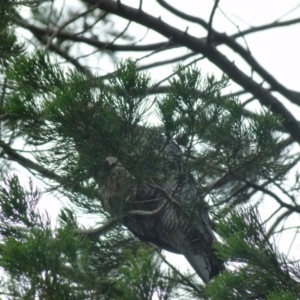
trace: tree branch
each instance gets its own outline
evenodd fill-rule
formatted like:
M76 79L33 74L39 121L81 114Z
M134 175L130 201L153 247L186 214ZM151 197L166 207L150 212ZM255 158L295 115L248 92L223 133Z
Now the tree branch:
M276 194L271 191L267 189L262 186L256 184L246 180L243 180L247 185L259 191L261 191L265 194L269 195L270 196L278 202L281 206L286 208L290 210L291 211L300 213L300 207L294 206L286 203L279 198Z
M280 22L276 22L251 28L237 33L230 36L230 38L236 39L237 38L245 36L249 34L255 33L261 31L272 29L279 27L283 27L293 25L299 23L300 23L300 18L297 18L286 21ZM163 0L157 0L158 3L167 10L180 18L190 22L196 23L200 25L207 30L209 29L208 23L204 20L200 18L189 15L173 7Z
M299 23L300 23L300 18L290 20L281 22L276 22L269 24L259 26L248 29L232 35L230 37L235 39L236 38L261 31L272 29L279 27L283 27L293 25Z
M197 53L191 52L193 53L188 53L188 54L173 58L174 59L159 61L147 65L143 65L138 68L138 70L147 70L151 68L158 67L168 64L172 64L177 62L179 61L183 61L194 56L198 55L198 53Z
M96 228L88 229L76 229L75 232L77 234L87 235L90 236L99 236L106 233L106 232L110 230L115 226L116 226L120 219L120 218L121 217L117 216L111 219L101 226ZM151 211L138 210L134 210L126 212L125 215L131 215L148 216L152 216L158 213L166 206L168 200L164 200L162 204L156 209Z
M62 184L65 184L64 180L60 176L53 172L30 160L30 159L26 158L18 153L17 152L16 150L12 149L9 145L4 142L0 140L0 147L2 148L8 159L16 162L26 169L30 171L31 170L33 170L37 172L41 175Z
M164 200L162 204L156 209L151 211L138 210L134 210L126 212L125 216L126 215L133 215L148 216L152 216L158 213L164 208L165 208L166 204L167 204L167 200Z
M271 85L273 89L279 92L292 102L300 106L300 98L298 93L291 91L282 85L255 60L248 51L235 41L233 37L239 37L246 34L242 32L237 35L234 35L230 37L219 33L212 29L204 20L187 15L183 13L179 13L175 8L170 9L170 6L163 1L159 0L160 4L164 3L164 7L168 7L170 11L176 14L199 24L209 31L213 44L218 45L224 43L234 51L238 53L251 67L256 72L267 82ZM110 43L101 42L95 39L80 37L68 32L59 32L45 28L45 29L30 24L19 16L15 18L17 24L29 30L36 35L38 33L42 35L54 35L60 38L66 39L79 42L82 42L100 49L106 49L112 51L157 51L157 49L162 47L166 43L160 43L140 46L132 45L115 45L114 41ZM163 48L164 51L179 46L173 43L169 43L168 46ZM93 5L93 7L97 5L97 3Z
M296 93L289 90L281 84L268 72L255 60L251 54L238 43L234 39L238 37L242 37L250 33L264 30L277 27L281 24L285 26L293 24L300 22L300 18L295 19L290 21L279 23L273 23L272 26L269 24L244 31L231 36L227 36L216 31L212 29L211 23L207 23L203 20L186 14L179 11L162 0L157 0L160 4L171 12L180 17L187 20L201 25L204 29L208 30L208 39L213 41L216 46L222 43L226 44L230 48L237 53L250 65L252 69L256 72L267 82L272 86L272 89L278 91L292 102L300 106L300 96ZM219 1L216 1L214 7L215 9ZM207 42L209 45L210 43L208 40Z
M98 3L98 7L119 16L150 28L176 43L177 44L182 45L195 52L201 53L217 66L234 81L248 91L259 100L262 105L265 106L274 113L283 116L283 123L287 130L299 144L300 142L300 137L299 133L300 129L298 122L290 111L274 96L255 81L244 73L236 66L224 55L215 48L210 46L202 39L197 38L185 32L173 27L159 19L152 16L140 10L122 4L122 9L120 9L117 2L106 0L84 0L88 3L93 5Z
M19 154L16 150L12 149L9 145L4 142L0 140L0 148L2 148L3 152L7 157L6 158L17 163L35 175L36 175L33 171L37 172L37 173L43 177L47 178L56 182L65 187L69 187L70 189L69 181L62 177L58 175L54 172L49 170L27 158ZM85 190L79 186L78 185L76 186L72 186L71 189L75 192L77 192L85 195Z
M91 71L87 68L83 66L74 58L70 56L69 56L67 52L60 49L60 48L53 44L50 44L47 48L57 54L63 58L68 62L73 65L76 69L86 75L87 77L92 78L94 77ZM43 44L47 44L46 39L42 38L44 37L38 34L34 36Z
M215 14L217 8L220 0L215 0L215 1L210 17L208 25L208 32L207 39L207 43L209 46L211 42L212 28L213 18Z
M96 236L96 237L104 234L108 231L110 230L118 224L119 218L117 217L115 217L109 220L101 226L96 228L88 229L75 229L75 233L77 234L91 236Z
M270 228L269 229L267 233L266 234L267 239L269 239L274 231L275 229L283 219L289 217L293 212L294 214L294 211L288 210L284 212L279 216L277 218Z
M109 50L113 52L118 51L134 51L138 52L153 51L159 48L163 48L167 50L178 47L179 46L172 42L163 42L137 46L138 45L121 45L113 44L105 42L102 42L95 38L89 38L75 35L77 34L75 33L63 31L59 31L55 36L59 38L76 42L84 43L88 45L93 46L99 49L104 49ZM55 31L50 29L44 28L39 27L31 24L19 16L17 14L14 18L15 23L21 27L27 29L35 35L43 35L43 36L55 33Z
M54 31L53 32L49 38L46 45L45 49L47 50L52 43L53 39L67 26L83 16L84 16L94 10L97 6L98 5L94 5L87 10L82 13L81 13L77 15L65 22Z

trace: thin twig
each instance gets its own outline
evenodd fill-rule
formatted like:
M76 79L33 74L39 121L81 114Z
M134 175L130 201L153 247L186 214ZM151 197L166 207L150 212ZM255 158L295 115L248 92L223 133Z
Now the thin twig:
M58 34L60 32L67 26L72 23L76 20L87 14L93 10L97 7L97 4L90 7L90 8L82 13L77 15L72 18L71 18L60 26L54 31L53 32L49 38L47 43L45 47L45 51L47 51L49 47L52 43L53 40Z
M84 33L93 27L100 21L104 19L108 14L107 12L103 11L102 10L99 16L94 22L87 26L82 30L73 34L72 36L78 36Z
M152 89L154 89L158 87L159 85L167 80L168 80L177 74L177 71L173 72L172 73L161 80L159 81L151 87L149 89L146 94L151 93ZM201 58L195 59L191 62L183 66L182 65L182 69L184 69L196 63L196 62L201 60L205 58L204 56L199 57Z
M299 227L294 233L294 236L289 246L288 253L287 251L287 256L291 255L290 254L290 252L297 236L298 236L299 231ZM281 232L283 231L282 229Z
M86 3L94 4L98 3L100 8L149 28L154 30L169 39L171 36L173 41L177 44L184 46L193 51L197 51L204 56L229 76L234 81L248 91L259 100L262 105L268 108L271 112L282 115L283 125L295 140L300 144L300 137L299 132L300 128L296 118L276 96L268 92L239 68L227 57L215 47L210 47L205 41L183 31L170 25L158 18L152 16L144 12L124 4L122 4L122 9L119 9L117 2L108 0L85 0ZM300 98L294 94L281 84L250 55L244 48L231 38L221 34L217 37L236 52L267 82L276 90L280 92L291 101L300 102Z
M300 207L294 206L284 202L284 201L281 200L279 196L278 196L273 192L265 188L264 187L246 180L243 180L247 185L257 190L261 191L266 194L270 196L274 199L283 207L287 208L292 211L295 212L300 212Z
M181 62L191 57L198 55L198 53L193 52L191 53L190 53L177 57L174 58L169 60L157 61L153 63L147 65L143 65L138 68L138 70L147 70L151 68L163 66L167 64L172 64L179 61Z
M128 45L114 44L108 46L106 42L102 42L95 38L90 38L82 36L77 36L76 34L72 34L71 32L62 31L57 33L57 37L62 38L60 39L76 42L82 43L101 49L105 46L107 50L114 51L134 51L139 52L150 51L154 51L159 48L163 48L166 50L172 49L179 46L174 43L169 41L143 45L138 46L133 43ZM34 36L39 35L44 36L48 34L51 34L55 31L50 29L48 33L47 29L36 26L30 23L17 14L15 14L14 18L14 22L21 27L26 29L30 31Z
M283 219L289 217L293 212L294 214L294 211L288 210L287 210L278 217L277 218L270 228L269 229L267 233L266 232L266 237L268 240L273 233L275 229L280 223Z
M56 53L66 60L68 62L74 66L79 71L86 75L89 79L89 80L94 77L92 73L89 69L84 66L83 66L74 58L70 56L69 56L67 52L62 50L57 46L53 44L50 44L49 49L50 50ZM46 43L45 39L42 38L42 36L37 35L35 36L41 43L45 44Z
M212 28L213 18L215 14L217 8L220 0L215 0L215 1L210 17L208 25L208 29L207 44L209 45L211 44L211 40L212 30L213 32Z
M112 41L106 44L102 47L102 49L106 49L104 48L111 46L109 45L113 45L115 41L124 35L124 34L128 29L131 23L131 21L129 21L123 31L118 34Z

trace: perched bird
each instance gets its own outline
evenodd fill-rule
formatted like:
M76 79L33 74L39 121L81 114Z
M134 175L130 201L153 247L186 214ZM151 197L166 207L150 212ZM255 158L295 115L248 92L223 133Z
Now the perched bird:
M222 271L224 267L222 262L215 256L212 245L216 240L205 204L198 192L193 180L188 180L180 175L184 162L183 154L178 145L173 142L169 142L159 133L155 133L154 141L157 148L158 161L162 165L152 167L158 172L164 168L171 167L169 179L161 178L152 178L145 181L133 176L115 156L106 157L106 161L110 169L109 176L99 190L103 201L104 208L113 215L119 215L122 222L132 233L144 242L150 242L165 250L175 253L184 255L190 264L203 281L207 283ZM196 209L194 203L198 204Z

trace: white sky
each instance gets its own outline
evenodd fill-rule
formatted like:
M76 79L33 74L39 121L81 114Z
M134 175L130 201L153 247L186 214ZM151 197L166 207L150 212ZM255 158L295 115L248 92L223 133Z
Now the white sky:
M300 25L294 25L286 27L278 28L245 36L249 48L254 57L276 78L284 85L290 89L299 90L300 50ZM300 1L292 0L239 0L221 0L219 6L228 18L223 15L218 9L215 14L213 24L214 29L229 35L237 32L237 25L240 30L273 22L284 16L282 20L298 18L300 14ZM188 33L201 37L205 37L205 31L199 26L182 20L172 15L162 8L153 0L145 0L141 9L154 16L159 17L169 24L175 26L179 29L184 30L189 26ZM214 1L210 0L173 0L167 2L179 10L208 21ZM156 82L170 75L173 65L168 65L161 68L150 69L150 73ZM40 206L45 207L53 216L57 214L60 204L55 199L49 204L49 198L46 194ZM250 76L250 71L241 60L231 51L222 46L220 48L230 59L234 63L242 68ZM220 76L221 72L207 60L202 60L198 64L204 74L208 73ZM151 56L147 59L141 61L141 64L147 64L159 60L170 59L171 51L161 54ZM137 40L144 36L146 29L138 25L133 25L129 31ZM261 213L264 218L274 210L274 202L266 200L262 207ZM161 36L150 31L143 43L147 44L165 40ZM279 246L281 250L287 252L292 236L287 234L282 239ZM171 254L167 257L179 266L186 266L180 256ZM287 107L291 110L300 121L300 112L299 108L284 100ZM109 59L105 62L101 62L101 70L112 71L114 67ZM118 58L137 57L146 55L126 52ZM299 249L299 241L297 241L293 250L289 255L298 257ZM122 29L127 25L128 21L118 18L117 26ZM134 7L139 6L139 1L129 0L121 2ZM291 224L299 223L299 217L291 218ZM177 49L171 53L184 54L184 50ZM238 89L233 83L229 89L233 91ZM285 15L297 6L299 7L289 14ZM240 39L241 44L245 46L245 41ZM97 66L97 62L92 61L93 66ZM250 107L256 109L258 105Z

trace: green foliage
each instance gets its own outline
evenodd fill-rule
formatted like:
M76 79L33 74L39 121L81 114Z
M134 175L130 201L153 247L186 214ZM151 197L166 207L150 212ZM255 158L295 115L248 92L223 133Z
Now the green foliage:
M239 263L233 266L234 270L228 270L214 280L207 289L211 299L253 299L281 299L280 297L289 297L284 299L297 299L296 295L299 291L299 287L296 280L300 280L299 265L288 260L284 255L280 255L275 249L273 245L268 241L265 230L259 219L257 210L251 208L247 209L241 209L232 212L225 218L220 221L218 225L218 231L224 242L216 245L216 250L220 258L224 260Z
M174 298L175 300L174 290L176 290L176 284L174 287L174 281L176 281L175 275L168 271L162 271L161 266L162 262L157 255L155 255L154 249L145 248L141 248L134 256L131 252L127 252L127 257L129 265L121 268L121 277L118 283L119 289L125 291L121 298L115 298L118 299L126 300L132 299L151 300L155 294L161 300ZM132 289L128 289L128 285L132 287Z
M297 294L292 292L293 291L284 291L281 290L273 292L268 295L267 300L294 300L298 299L298 298Z
M18 5L18 1L2 0L0 7L0 116L1 122L0 131L1 141L10 138L12 141L14 138L14 130L10 130L16 128L16 124L9 129L1 124L5 124L5 114L3 108L9 95L12 93L11 86L11 82L8 80L6 72L13 59L25 51L25 48L23 44L17 40L17 37L14 31L13 18L14 14L17 9ZM0 165L0 177L3 177L5 173L9 167L9 162L5 161L2 157L0 157L1 160Z
M54 90L61 89L64 85L64 79L62 71L60 67L56 64L52 64L48 56L43 54L43 52L38 50L34 53L30 57L24 54L15 57L11 64L8 74L9 79L17 81L21 91L29 91L35 94L43 92L50 92Z
M222 96L222 90L228 85L228 78L203 77L198 69L179 66L175 69L176 77L170 81L170 89L166 96L158 99L148 95L151 88L151 80L148 75L138 71L138 64L130 59L121 63L116 69L115 76L96 84L84 76L74 71L63 69L42 52L37 51L31 55L25 54L12 58L7 75L17 88L6 100L1 109L8 117L5 126L24 139L27 146L34 150L34 156L38 164L50 171L57 180L55 190L67 196L82 211L104 216L98 193L99 188L107 178L109 171L105 158L112 155L136 178L142 182L154 178L164 181L178 169L179 178L186 181L191 180L197 186L200 200L209 195L216 207L225 202L226 198L240 183L255 182L265 179L282 168L280 138L275 130L280 126L281 118L264 112L252 118L246 118L242 106L236 98ZM178 286L199 298L202 291L188 276L161 270L161 261L152 249L140 248L140 244L120 226L97 238L79 234L75 211L65 207L61 212L59 227L51 228L49 218L41 216L36 207L40 196L30 183L28 191L21 187L17 177L10 177L0 189L0 232L2 236L0 265L8 275L7 288L15 299L32 299L36 297L56 299L152 299L155 295L163 299L178 296ZM208 290L211 299L293 299L298 290L292 277L297 278L298 274L297 267L278 254L267 240L265 232L254 210L231 212L219 222L218 231L225 242L216 246L218 255L224 260L239 263L234 271L226 271L209 285ZM186 163L182 169L176 158L162 157L160 147L163 141L178 141ZM161 122L159 127L149 126L146 119L155 113ZM190 219L200 208L196 200L190 202L188 208ZM206 184L219 180L214 186Z
M81 238L74 235L74 232L67 227L54 231L50 228L50 220L46 217L42 217L35 208L37 204L40 196L38 191L34 190L31 183L29 192L21 187L16 176L6 180L6 187L2 187L0 191L1 207L0 213L2 238L0 263L2 268L9 274L7 287L14 299L32 299L37 296L44 297L49 297L49 299L81 299L85 292L79 282L77 289L71 286L74 281L71 270L78 270L78 254L85 256L88 249L88 244Z
M175 70L178 77L170 81L170 91L167 96L159 101L159 115L165 127L167 136L171 139L179 134L186 135L185 146L187 152L194 150L196 145L202 149L198 155L197 160L192 162L193 167L200 175L218 173L218 169L229 170L230 174L238 180L243 177L256 180L261 176L277 171L281 165L279 160L280 150L278 146L279 137L274 130L279 127L281 120L267 112L263 112L249 120L243 113L243 108L237 99L221 96L222 91L229 81L225 77L218 81L212 76L204 78L197 69L184 69L179 65ZM203 164L204 160L209 160L210 169L203 173ZM199 163L199 171L195 166Z
M280 125L280 119L264 112L249 121L243 115L243 109L236 99L221 97L221 91L227 84L227 78L222 78L219 82L213 76L204 78L197 69L185 69L179 66L176 70L178 78L172 79L170 91L167 96L157 101L146 96L151 84L149 76L137 71L138 66L132 59L122 63L116 69L115 76L109 79L107 84L101 83L97 86L82 75L71 71L63 72L58 65L52 64L41 52L37 52L31 57L21 56L16 59L9 72L10 79L15 81L19 86L19 91L12 96L5 107L6 113L22 121L19 128L27 138L27 143L34 145L49 145L49 156L36 156L37 160L73 181L81 182L95 176L101 181L105 176L104 159L110 155L116 156L129 170L131 174L142 179L158 176L168 178L171 169L156 170L147 166L163 163L174 168L176 163L159 161L157 143L153 134L146 128L144 120L149 114L149 108L157 103L157 112L164 126L160 130L165 132L167 139L176 139L184 134L182 148L188 160L193 158L186 172L194 172L203 184L227 170L235 180L249 179L258 180L267 176L280 169L280 149L278 145L278 137L273 130ZM145 166L143 172L140 172L140 166ZM210 163L203 164L204 160Z
M2 235L7 236L13 236L19 232L12 227L11 226L12 223L19 226L24 224L28 228L32 228L39 220L39 218L35 211L36 206L39 200L39 192L33 189L32 182L29 183L30 189L28 193L20 186L18 178L14 176L9 179L7 179L3 182L7 185L0 188L0 203L1 207L0 224L0 231Z
M7 66L7 65L11 58L18 55L24 51L24 46L16 41L17 39L13 31L12 24L11 20L15 10L16 4L8 0L2 0L0 7L0 41L0 70L2 71L3 67Z
M50 227L50 221L47 217L43 217L36 209L36 205L40 196L38 191L34 190L31 183L28 191L21 187L16 176L6 180L6 186L2 187L0 193L1 204L0 211L2 240L0 247L0 264L8 278L4 279L5 294L9 294L15 299L33 299L37 297L52 299L150 299L153 293L158 293L170 295L177 287L172 282L173 278L171 274L160 270L161 263L152 249L139 249L137 242L130 237L125 237L118 231L112 231L107 236L100 239L84 237L76 232L77 222L73 212L68 209L61 213L61 226L54 229Z

